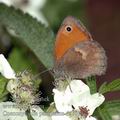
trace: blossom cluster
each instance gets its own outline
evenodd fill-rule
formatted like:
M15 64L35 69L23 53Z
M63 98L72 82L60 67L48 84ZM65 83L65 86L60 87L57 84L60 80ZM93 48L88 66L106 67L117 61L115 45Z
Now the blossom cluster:
M10 119L11 120L18 120L22 119L27 120L27 117L25 113L26 109L21 108L20 105L26 105L24 104L22 103L30 103L28 105L30 110L31 116L32 116L34 120L94 120L98 119L92 116L96 108L98 107L104 102L105 98L102 94L97 93L91 94L90 92L90 88L81 80L70 80L68 84L64 84L66 80L55 81L59 84L53 89L54 97L54 102L53 104L55 105L54 109L51 113L45 112L38 106L36 105L32 105L33 102L36 97L36 94L33 94L34 89L32 89L33 85L31 81L30 76L27 74L22 74L22 76L19 80L19 78L7 60L4 56L5 55L0 54L0 73L7 79L8 79L7 89L11 94L14 99L14 102L1 102L0 104L0 108L2 111L0 114L0 118L6 120ZM23 85L27 86L27 90L22 87ZM20 91L19 93L15 93L19 90ZM18 105L19 102L19 107Z

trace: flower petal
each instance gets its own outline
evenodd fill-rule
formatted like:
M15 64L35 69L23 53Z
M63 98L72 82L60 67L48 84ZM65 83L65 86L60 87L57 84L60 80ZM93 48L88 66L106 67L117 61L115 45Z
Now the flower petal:
M53 115L52 118L52 120L72 120L69 116L65 115Z
M52 120L50 114L45 113L39 106L31 106L30 111L31 115L34 119L35 120Z
M89 110L89 115L92 115L95 109L98 107L104 102L105 98L102 94L96 93L92 95L91 95L87 102L87 105L90 111Z
M81 94L85 92L91 93L90 92L89 87L83 82L80 80L72 80L70 83L69 87L68 85L67 87L65 93L66 91L66 95L68 93L72 93L73 94L77 92L77 93ZM70 88L71 88L71 89L70 90ZM71 90L72 90L72 91L71 92Z
M81 97L86 98L90 95L90 91L88 86L80 80L75 80L71 81L71 82L69 86L68 85L65 91L60 91L56 89L53 89L54 95L54 99L56 107L59 113L60 112L65 112L63 113L69 112L73 110L72 105L74 106L74 105L78 107L78 103L82 103L81 104L86 103L85 100L86 99L81 99L83 98ZM83 100L83 103L82 102Z
M88 116L92 115L95 109L103 103L105 99L103 95L101 95L98 93L92 95L90 94L90 90L88 86L80 80L75 80L71 81L71 82L69 86L67 86L66 90L62 91L56 90L58 89L53 89L54 95L54 100L56 108L59 111L57 112L62 112L66 113L72 111L74 107L74 109L80 111L79 107L80 108L81 107L85 108L85 109L90 112L88 112Z
M13 69L11 67L7 60L2 53L1 55L0 53L0 71L2 75L8 79L14 79L15 77L15 73Z
M90 116L91 117L87 117L86 120L98 120L94 117Z
M24 110L19 110L21 109L17 108L16 104L12 102L1 102L0 105L0 111L1 109L0 115L0 119L3 120L28 120Z
M57 90L58 89L53 89L53 91L55 95L54 96L54 100L56 107L58 111L58 112L62 112L66 113L67 112L72 111L72 107L70 103L72 102L70 102L71 100L71 96L68 94L64 94L64 93Z
M11 93L15 93L19 83L18 84L17 80L13 79L9 81L7 85L7 90Z
M90 95L90 90L88 86L83 82L80 80L73 80L72 82L71 80L70 86L72 90L72 93L70 90L69 85L67 88L65 92L66 95L68 95L68 97L71 96L71 105L72 105L76 108L74 109L79 109L79 106L82 106L86 104L87 103L87 99Z

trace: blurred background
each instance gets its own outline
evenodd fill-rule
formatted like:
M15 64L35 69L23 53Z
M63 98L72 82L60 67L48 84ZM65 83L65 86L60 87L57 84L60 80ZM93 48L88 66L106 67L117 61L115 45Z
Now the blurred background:
M47 26L50 26L56 35L61 23L66 16L71 15L76 17L82 21L92 35L93 39L99 42L104 48L108 57L108 67L107 71L105 75L100 77L97 77L97 85L99 86L105 81L109 82L115 79L120 78L120 1L118 0L0 0L0 2L3 2L9 6L13 6L22 10L23 12L28 13ZM35 55L31 54L29 49L25 46L20 43L16 42L16 38L9 35L6 30L1 24L0 27L0 53L2 53L8 58L10 62L14 61L14 65L12 62L12 65L16 71L25 70L23 69L30 68L36 73L40 72L44 70L44 66L36 60ZM43 81L40 88L44 94L43 96L47 94L49 95L51 92L53 87L52 83L53 77L49 74L45 73L41 76ZM108 100L113 99L119 99L120 97L120 92L114 92L116 93L106 94Z

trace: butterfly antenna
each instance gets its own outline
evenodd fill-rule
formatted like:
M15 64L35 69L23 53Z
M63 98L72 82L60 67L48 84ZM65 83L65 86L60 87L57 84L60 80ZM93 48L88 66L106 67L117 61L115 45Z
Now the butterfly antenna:
M39 73L32 78L35 79L42 74L46 73L47 72L53 70L51 68L46 70L45 70Z

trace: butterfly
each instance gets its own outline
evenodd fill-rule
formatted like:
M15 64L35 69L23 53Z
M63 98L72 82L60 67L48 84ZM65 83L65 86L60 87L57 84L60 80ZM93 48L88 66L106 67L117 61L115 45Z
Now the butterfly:
M105 73L107 64L107 59L104 48L100 45L97 41L93 40L92 36L90 34L81 22L75 18L71 16L67 16L69 17L66 17L61 26L57 34L55 43L54 52L54 73L56 78L72 78L70 79L79 78L83 79L90 76L99 75L99 76Z

